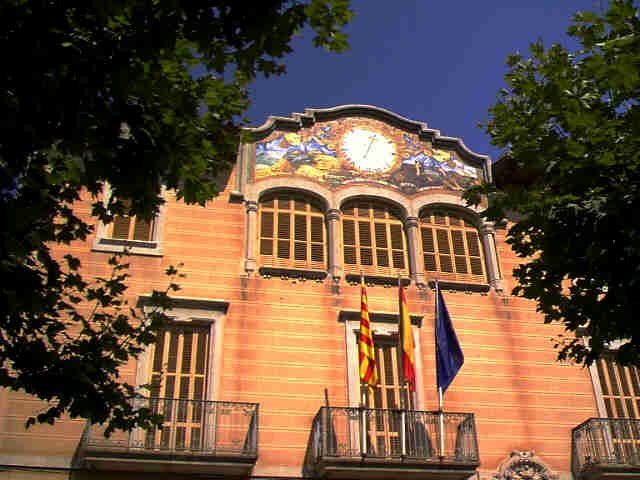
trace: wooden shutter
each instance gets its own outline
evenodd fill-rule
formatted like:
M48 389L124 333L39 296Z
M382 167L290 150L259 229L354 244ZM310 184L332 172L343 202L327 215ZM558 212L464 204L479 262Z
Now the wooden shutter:
M272 256L274 251L273 247L274 235L274 213L262 211L261 213L260 236L260 255Z
M624 367L608 359L600 359L596 361L596 365L607 416L611 418L631 418L640 419L640 370L636 367Z
M141 241L149 241L153 240L153 222L149 222L126 214L124 215L115 215L111 229L111 238L117 239ZM129 209L131 202L127 200L123 200L125 211L126 213Z
M404 408L414 409L413 399L408 390L407 386L403 384L401 371L402 365L401 354L397 337L385 337L375 336L374 340L379 384L373 393L365 385L361 386L361 397L364 393L367 408L381 409L372 413L367 425L375 453L379 456L398 455L401 449L399 433L401 426L393 411Z
M344 263L347 265L357 265L356 254L355 229L355 220L345 219L343 222L343 232L344 254Z
M324 215L321 209L314 200L303 196L284 193L278 193L264 197L259 203L260 215L260 260L262 265L292 268L301 268L324 269L326 253L325 248L325 230Z
M162 428L147 432L146 445L150 448L162 448L180 450L198 450L202 444L203 399L206 390L209 337L209 325L187 324L185 325L174 325L159 333L154 349L151 376L151 405L155 413L163 415L164 419ZM158 398L172 400L158 400Z
M117 239L129 239L129 233L131 221L131 217L127 216L120 216L118 215L114 217L112 229L112 238Z
M343 220L343 244L345 271L352 273L365 273L374 275L395 276L399 274L406 274L407 262L406 242L401 221L396 211L390 206L382 202L352 201L342 206Z
M439 210L427 210L421 214L421 243L425 272L434 272L430 277L450 278L457 281L485 281L484 258L480 247L478 231L471 222L458 213Z
M133 235L133 240L144 241L151 241L152 231L152 224L144 220L135 218L135 224Z

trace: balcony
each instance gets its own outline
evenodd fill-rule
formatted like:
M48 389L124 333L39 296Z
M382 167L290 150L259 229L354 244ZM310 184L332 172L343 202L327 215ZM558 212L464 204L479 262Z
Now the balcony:
M87 425L79 449L79 459L83 468L101 471L165 472L192 474L216 474L238 476L249 476L257 457L258 415L258 404L250 403L222 402L156 398L140 398L135 400L136 408L147 407L164 418L162 427L148 431L139 429L128 432L115 432L107 439L104 435L104 427L99 425Z
M441 418L439 412L412 411L354 408L322 407L314 419L311 446L311 466L316 477L329 479L360 478L460 480L468 478L475 473L479 460L474 415L465 413L444 413Z
M591 418L572 430L572 471L575 479L588 480L604 480L626 478L640 478L640 420L619 418Z

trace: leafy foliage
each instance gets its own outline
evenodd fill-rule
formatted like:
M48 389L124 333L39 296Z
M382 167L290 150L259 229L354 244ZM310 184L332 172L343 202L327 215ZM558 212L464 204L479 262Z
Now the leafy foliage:
M500 220L509 215L518 219L508 231L507 240L524 262L513 271L518 283L513 293L536 301L547 322L561 322L571 334L559 343L559 358L589 364L607 350L607 346L619 340L626 341L615 353L618 362L640 365L640 331L637 314L640 310L640 212L640 18L632 0L615 0L605 14L577 13L568 32L583 47L573 54L558 44L545 49L540 41L531 44L531 56L511 55L507 60L509 71L505 78L507 86L500 92L498 102L489 109L490 118L484 126L494 145L508 149L501 161L512 166L512 174L524 181L500 185L486 185L466 192L467 199L476 204L481 193L490 195L491 203L485 214L490 220ZM587 348L575 332L590 339Z
M121 303L126 277L121 264L114 263L115 276L90 287L83 278L78 260L68 255L63 262L51 253L50 245L87 239L95 219L109 224L115 214L127 213L150 220L162 203L161 186L176 190L177 198L201 205L218 193L216 179L230 169L234 161L242 123L239 119L249 103L245 87L256 75L284 74L282 58L291 52L291 37L307 24L315 30L314 44L339 52L348 47L342 28L352 16L346 0L267 0L262 2L147 0L88 0L72 4L58 0L5 0L0 3L0 48L4 53L0 85L0 222L5 228L0 234L0 340L0 386L24 390L52 403L51 409L34 420L51 423L63 413L97 422L109 421L112 428L130 428L148 421L130 409L125 397L133 391L118 382L117 367L152 341L156 320L148 327ZM84 191L92 197L92 222L77 215L73 207ZM86 299L97 303L98 309L87 315L79 313ZM112 194L104 200L101 195L106 184ZM123 344L119 337L131 339Z

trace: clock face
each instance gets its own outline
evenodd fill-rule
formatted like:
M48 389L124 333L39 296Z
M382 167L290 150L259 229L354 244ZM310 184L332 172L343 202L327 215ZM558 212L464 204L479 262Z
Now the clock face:
M343 138L342 148L346 157L358 170L371 171L384 171L389 169L393 165L395 152L395 146L393 142L380 133L365 129L359 128L354 128L346 133Z

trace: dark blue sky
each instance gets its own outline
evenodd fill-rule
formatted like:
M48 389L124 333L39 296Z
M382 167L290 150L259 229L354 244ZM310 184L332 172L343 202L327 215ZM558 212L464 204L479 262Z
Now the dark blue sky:
M497 93L504 85L505 57L516 51L527 54L529 43L541 37L546 45L559 42L566 46L574 45L566 34L572 14L580 10L600 10L600 0L521 0L457 1L400 0L390 1L352 0L352 9L358 14L348 28L350 50L341 54L331 54L311 46L311 36L306 32L293 42L294 52L286 60L288 71L284 76L257 80L251 87L252 105L246 114L253 126L261 125L270 114L287 116L305 109L327 107L343 104L369 104L383 107L411 119L426 122L430 128L440 129L442 135L460 137L471 150L497 158L499 151L489 144L489 137L476 124L487 119L487 108L495 102Z

